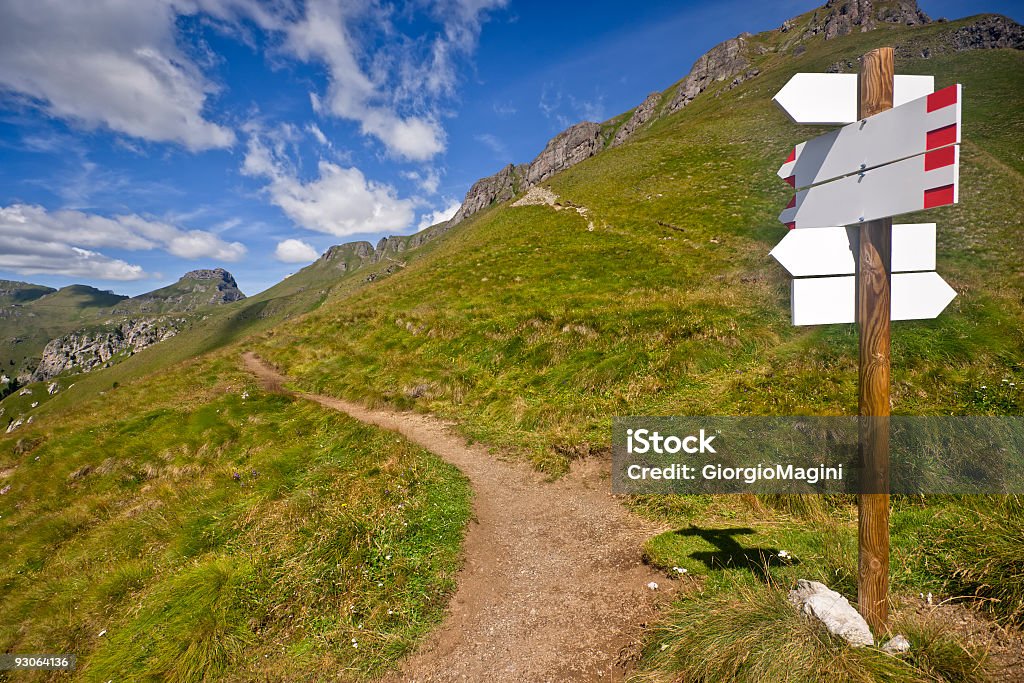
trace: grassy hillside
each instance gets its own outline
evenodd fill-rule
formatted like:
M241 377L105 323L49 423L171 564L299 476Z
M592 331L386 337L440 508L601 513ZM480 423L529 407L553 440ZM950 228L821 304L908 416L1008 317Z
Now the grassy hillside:
M80 653L83 679L102 681L133 670L154 679L185 678L205 668L210 678L250 679L266 666L268 678L291 679L321 664L363 675L385 669L437 618L453 573L469 495L460 476L409 444L309 406L258 391L236 365L238 350L252 347L313 391L440 414L453 420L468 437L519 452L552 476L565 472L574 458L607 453L611 417L632 414L839 414L856 410L856 337L852 326L793 328L788 321L788 277L766 253L786 232L776 218L791 192L774 174L793 144L820 131L793 126L769 99L795 71L822 71L882 44L899 43L901 55L934 54L929 60L900 58L901 73L936 73L937 85L966 85L961 205L913 217L939 224L939 270L960 295L939 320L898 323L893 327L894 410L899 413L1020 414L1024 403L1024 284L1019 209L1024 197L1024 54L1012 51L949 52L938 49L957 22L909 29L902 26L810 44L795 58L790 36L774 33L750 39L762 47L758 76L737 86L719 82L680 113L660 119L627 142L552 178L548 185L567 206L587 207L587 214L545 206L494 206L417 249L395 251L378 263L343 249L336 261L319 260L260 296L198 313L183 333L107 369L81 376L35 410L35 422L0 442L0 545L0 649L48 647ZM650 680L708 677L795 644L812 647L812 664L840 659L847 680L977 680L983 654L906 614L916 655L904 664L853 654L809 629L778 630L781 588L795 577L821 578L849 595L856 571L855 526L850 499L633 498L628 505L675 528L647 542L648 561L691 584L674 615L652 633L640 663ZM994 616L1009 623L1024 617L1023 521L1018 501L897 500L893 517L893 585L901 601L923 592L981 596ZM712 537L729 528L746 528L732 562L714 561ZM3 407L27 413L24 397L10 397ZM796 671L815 671L803 660L789 660ZM739 649L717 648L724 632ZM707 614L708 630L689 628ZM779 562L785 548L798 562Z
M417 259L382 286L332 296L315 313L266 337L259 349L312 389L453 416L473 438L520 448L551 472L562 471L572 456L606 447L611 416L617 414L852 413L856 407L855 332L852 325L794 329L788 322L788 276L766 253L786 232L776 219L790 192L774 173L794 143L818 131L790 124L769 100L795 70L820 70L886 42L928 41L955 24L863 34L811 44L803 57L765 64L762 75L727 92L708 91L679 114L663 118L627 144L605 152L553 178L549 185L562 199L589 208L588 218L543 206L492 208L460 226L428 257ZM960 81L966 89L961 205L907 218L939 223L939 270L960 295L940 319L894 324L894 410L900 413L1021 413L1024 346L1019 204L1024 197L1019 155L1024 135L1024 55L1013 50L946 53L927 60L900 62L899 72L935 72L938 86ZM414 399L409 388L422 385L430 389Z
M962 21L910 29L899 27L810 44L799 58L771 49L760 60L761 75L734 88L723 81L678 114L662 118L620 147L605 151L546 182L567 206L586 206L587 214L544 206L495 206L454 229L444 241L380 285L334 294L301 321L269 331L253 345L307 388L359 400L437 413L454 420L468 437L518 450L545 471L559 475L575 457L608 451L611 416L634 414L853 414L857 404L856 335L852 325L794 329L789 322L789 277L767 254L786 232L776 219L791 191L774 173L794 144L821 131L792 124L769 100L796 71L823 71L881 45L898 43L900 56L930 51L931 59L899 58L899 73L935 73L937 88L959 81L966 86L960 205L903 218L938 222L939 271L960 295L940 318L893 325L893 411L904 414L1021 414L1024 404L1024 310L1020 206L1024 198L1024 53L1007 50L960 52L938 49ZM839 680L980 680L986 676L984 640L953 633L948 622L918 618L912 598L929 591L941 596L974 596L1000 620L1021 622L1024 522L1015 499L896 500L893 515L893 585L899 626L912 639L915 656L906 662L855 656L814 631L780 631L778 605L792 579L815 576L854 597L857 560L854 501L639 498L630 505L677 528L649 543L649 559L674 577L685 567L694 584L675 612L654 634L640 661L646 679L751 680L824 666ZM751 528L732 562L693 562L716 551L704 535L683 533L694 524L712 535L726 528ZM1008 681L1019 675L1024 656L1017 644L995 654L989 670L1011 665ZM800 563L760 573L767 549L795 552ZM722 616L705 631L689 628L707 614ZM781 646L810 655L788 659L775 656ZM754 38L776 49L783 37L776 34Z
M92 400L46 425L35 424L0 442L0 650L6 652L65 652L78 654L78 679L91 680L295 680L313 670L342 671L357 679L389 667L441 616L457 570L462 532L469 513L469 488L458 471L395 435L370 428L308 402L265 393L239 366L235 353L190 362Z

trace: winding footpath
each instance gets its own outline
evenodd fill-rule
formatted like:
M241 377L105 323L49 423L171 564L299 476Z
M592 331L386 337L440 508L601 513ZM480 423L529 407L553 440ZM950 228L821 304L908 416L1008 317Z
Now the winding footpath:
M554 682L623 680L628 652L634 647L641 627L669 597L673 583L641 561L641 545L648 536L665 530L630 513L611 495L608 463L592 458L577 464L569 475L550 483L525 463L504 461L480 445L468 445L443 422L428 415L373 409L330 396L296 393L300 397L340 411L357 420L399 433L459 468L468 477L474 492L474 520L470 522L464 545L465 560L445 620L388 681ZM282 391L287 378L249 352L244 363L268 390ZM660 584L657 592L646 587L651 580Z

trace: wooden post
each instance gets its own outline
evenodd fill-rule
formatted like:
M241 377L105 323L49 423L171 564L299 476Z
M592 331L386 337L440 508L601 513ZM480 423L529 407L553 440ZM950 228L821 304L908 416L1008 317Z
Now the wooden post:
M888 631L889 537L889 427L890 403L890 322L891 316L890 277L892 218L861 222L857 274L857 298L856 317L859 335L859 444L865 491L858 497L859 519L858 607L861 614L876 632ZM858 83L858 118L863 119L893 107L894 48L886 47L871 51L862 57Z

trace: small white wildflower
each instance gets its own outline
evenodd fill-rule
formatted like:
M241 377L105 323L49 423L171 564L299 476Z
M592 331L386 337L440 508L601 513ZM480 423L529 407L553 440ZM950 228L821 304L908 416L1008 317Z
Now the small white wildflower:
M790 556L789 552L783 549L779 551L778 556L781 558L786 559L790 557Z
M927 603L928 605L932 605L933 599L933 594L929 592L926 597Z
M392 556L390 554L385 556L385 560L391 560Z
M393 615L393 611L394 610L390 609L387 611L388 615Z

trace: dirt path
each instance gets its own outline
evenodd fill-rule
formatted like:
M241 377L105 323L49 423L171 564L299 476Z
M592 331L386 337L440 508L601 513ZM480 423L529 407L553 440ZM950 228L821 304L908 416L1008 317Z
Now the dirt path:
M586 461L557 483L546 482L526 464L504 462L481 446L469 446L438 419L413 413L374 410L333 397L300 393L301 397L341 411L358 420L399 433L458 467L470 479L474 492L475 522L470 524L465 541L465 563L444 623L389 681L542 682L622 680L621 650L633 642L640 627L669 596L671 582L641 562L641 542L661 529L630 514L611 494L606 462ZM286 379L251 353L244 356L247 367L270 389L280 389ZM651 580L660 584L656 592L646 587Z

